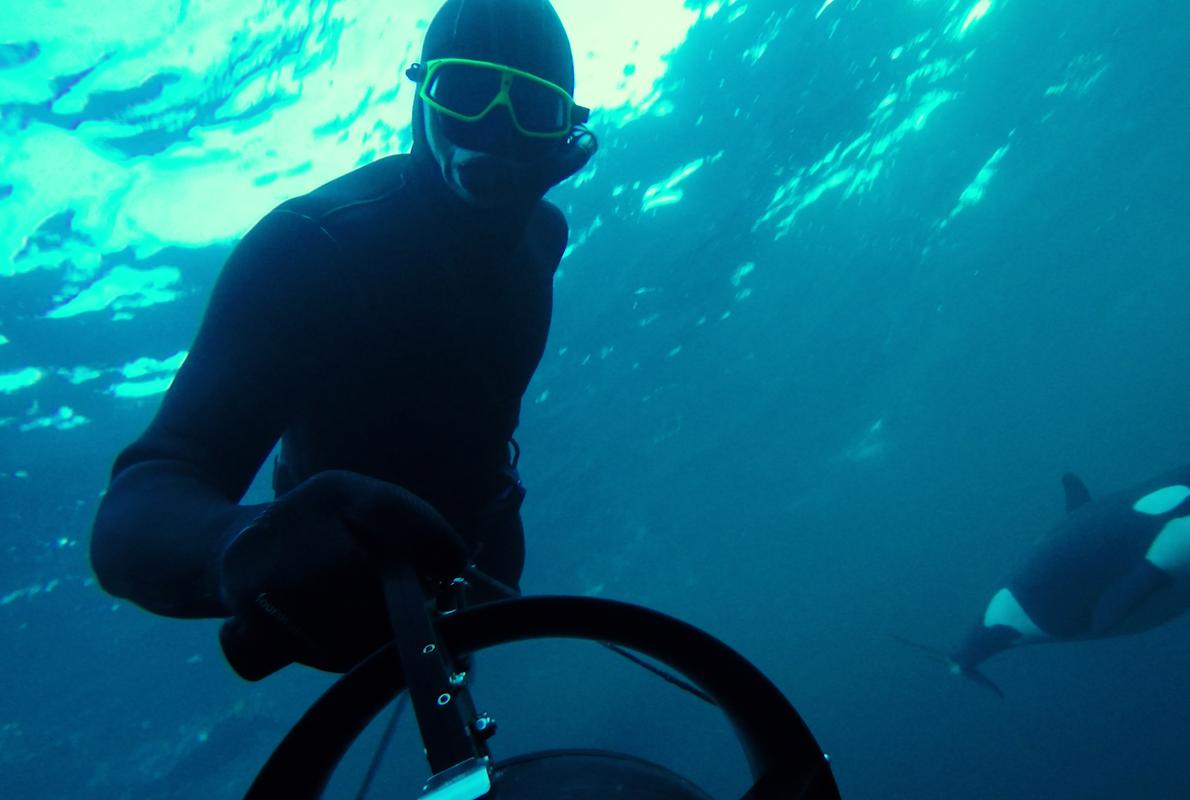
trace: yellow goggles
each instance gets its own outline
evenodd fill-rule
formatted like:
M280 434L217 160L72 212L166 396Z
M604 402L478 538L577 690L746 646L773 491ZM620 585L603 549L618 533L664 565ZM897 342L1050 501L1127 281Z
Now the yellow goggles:
M574 125L588 122L590 110L575 103L571 95L558 85L530 73L490 62L456 58L445 58L412 65L406 73L409 78L419 83L419 95L426 104L448 117L465 122L477 122L499 106L506 107L516 129L525 136L539 138L559 138L568 134Z

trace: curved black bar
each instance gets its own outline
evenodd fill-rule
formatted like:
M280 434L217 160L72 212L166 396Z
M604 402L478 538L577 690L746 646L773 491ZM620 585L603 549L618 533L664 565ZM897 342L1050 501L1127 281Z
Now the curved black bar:
M621 602L595 598L542 596L516 599L479 606L458 617L447 617L440 622L439 632L449 647L466 653L513 641L537 638L573 638L616 643L652 657L681 673L712 697L737 728L757 780L771 772L800 776L803 781L829 768L825 756L795 708L763 673L720 640L685 622L653 610Z
M396 646L390 643L377 651L339 679L310 707L277 747L260 771L245 796L245 800L272 800L279 797L298 799L319 798L340 760L360 733L405 686Z
M491 603L439 619L439 633L447 647L458 655L533 638L572 638L610 642L634 649L677 670L713 697L733 723L749 757L757 784L747 797L834 800L840 796L825 756L793 706L762 672L724 643L691 625L649 609L611 600L571 597L529 597ZM270 757L246 796L254 800L282 796L294 798L318 798L343 754L366 725L405 686L394 646L383 648L338 681L303 716Z

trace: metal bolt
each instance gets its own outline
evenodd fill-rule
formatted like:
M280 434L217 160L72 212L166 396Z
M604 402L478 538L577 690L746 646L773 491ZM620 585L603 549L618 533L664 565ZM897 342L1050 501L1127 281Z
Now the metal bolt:
M436 646L432 643L424 646L422 652L423 654L428 655L433 654L436 650Z
M452 697L450 693L441 693L437 699L438 706L443 706L447 705L451 701Z
M485 740L494 735L497 731L497 723L495 719L487 714L483 714L475 719L472 724L472 728L476 735Z

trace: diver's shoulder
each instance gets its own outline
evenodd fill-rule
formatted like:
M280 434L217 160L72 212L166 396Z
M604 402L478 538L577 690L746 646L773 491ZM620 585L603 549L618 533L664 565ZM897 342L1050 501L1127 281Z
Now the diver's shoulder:
M568 231L568 223L565 214L557 205L546 199L542 199L536 206L534 217L539 223L555 230Z
M556 264L560 259L565 250L569 236L569 226L564 213L560 208L551 202L543 199L537 205L531 218L530 223L532 234L541 247Z
M299 214L322 226L336 214L349 210L366 209L370 207L382 207L395 200L407 186L412 165L410 156L406 154L385 157L369 163L333 179L305 194L286 201L275 210Z

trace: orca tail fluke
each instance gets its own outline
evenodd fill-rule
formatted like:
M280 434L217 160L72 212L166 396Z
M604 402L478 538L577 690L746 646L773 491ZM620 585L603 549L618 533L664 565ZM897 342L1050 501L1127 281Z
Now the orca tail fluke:
M933 661L945 665L952 674L964 676L992 692L1001 699L1005 698L1004 691L974 666L963 666L957 662L946 652L895 634L890 634L891 638L904 645L923 653Z
M959 673L992 692L1000 699L1005 699L1005 694L1001 688L987 677L975 667L963 667L955 662L953 669Z
M889 634L894 640L906 646L924 653L933 661L949 666L952 662L949 656L946 652L895 634Z

